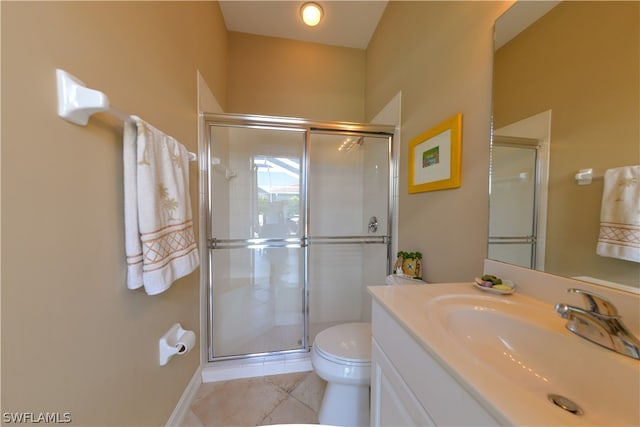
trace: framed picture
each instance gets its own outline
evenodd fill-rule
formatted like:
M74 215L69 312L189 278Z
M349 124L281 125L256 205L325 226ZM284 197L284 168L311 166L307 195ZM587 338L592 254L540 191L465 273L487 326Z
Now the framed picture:
M409 172L408 189L409 193L414 193L455 188L461 187L461 135L462 115L459 113L415 138L409 143Z

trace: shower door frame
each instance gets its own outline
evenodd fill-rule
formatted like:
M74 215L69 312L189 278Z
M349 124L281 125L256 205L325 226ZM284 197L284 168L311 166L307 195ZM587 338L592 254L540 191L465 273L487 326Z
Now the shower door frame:
M206 304L205 322L207 341L203 348L204 363L213 363L226 360L243 360L258 357L266 357L297 353L308 353L310 349L309 336L308 258L310 245L344 243L385 244L387 255L387 275L391 270L392 257L391 250L391 234L396 190L394 180L396 163L393 154L395 125L366 124L350 122L331 122L285 117L220 113L200 113L203 128L203 161L201 167L201 182L203 187L201 216L202 220L200 236L203 242L202 249L202 264ZM218 247L219 241L212 237L211 225L213 194L212 183L210 177L213 172L212 163L213 156L211 148L212 126L278 130L304 132L304 143L301 166L301 221L304 226L300 238L286 239L289 246L303 248L303 334L301 348L297 349L214 357L213 341L213 314L214 310L213 285L213 259L210 252ZM308 154L312 133L322 133L381 138L387 138L388 178L388 214L386 235L371 237L364 236L324 237L309 237L309 224L308 175L310 159ZM270 240L281 244L275 246L281 248L283 239L262 239L229 240L223 248L269 248Z
M544 146L541 140L535 138L508 136L494 135L491 148L500 147L527 150L533 153L533 160L531 164L533 168L533 188L531 196L532 214L529 234L515 236L511 235L488 235L488 250L494 245L529 245L530 251L529 264L523 267L534 269L544 269L544 238L539 238L543 232L540 227L541 217L547 213L542 211L542 196L545 180L543 176L546 168ZM495 160L492 152L491 157L490 195L491 199L495 167Z

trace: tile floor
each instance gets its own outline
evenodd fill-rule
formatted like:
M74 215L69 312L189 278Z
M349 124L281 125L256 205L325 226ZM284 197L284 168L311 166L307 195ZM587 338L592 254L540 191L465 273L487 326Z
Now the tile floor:
M293 423L306 424L318 423L317 415L327 383L312 372L286 374L202 384L189 411L184 419L182 427L196 427L213 426L238 427Z

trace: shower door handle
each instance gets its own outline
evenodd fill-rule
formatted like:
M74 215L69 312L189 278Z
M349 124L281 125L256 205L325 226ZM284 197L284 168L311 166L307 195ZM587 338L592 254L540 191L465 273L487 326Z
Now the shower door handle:
M215 237L208 239L208 249L216 250L221 249L241 249L280 248L290 248L305 247L308 245L307 238L303 237L299 238L264 238L242 239L219 239Z
M376 217L377 216L372 216L369 220L368 228L368 232L371 233L376 233L378 228L378 221Z

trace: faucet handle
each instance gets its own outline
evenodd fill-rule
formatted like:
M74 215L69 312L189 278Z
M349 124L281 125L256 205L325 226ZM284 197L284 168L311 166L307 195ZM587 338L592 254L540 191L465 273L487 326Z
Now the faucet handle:
M598 315L614 317L618 316L618 312L615 306L609 301L605 298L599 295L580 289L575 288L571 288L566 291L569 293L574 293L582 295L583 298L588 307L588 310Z

